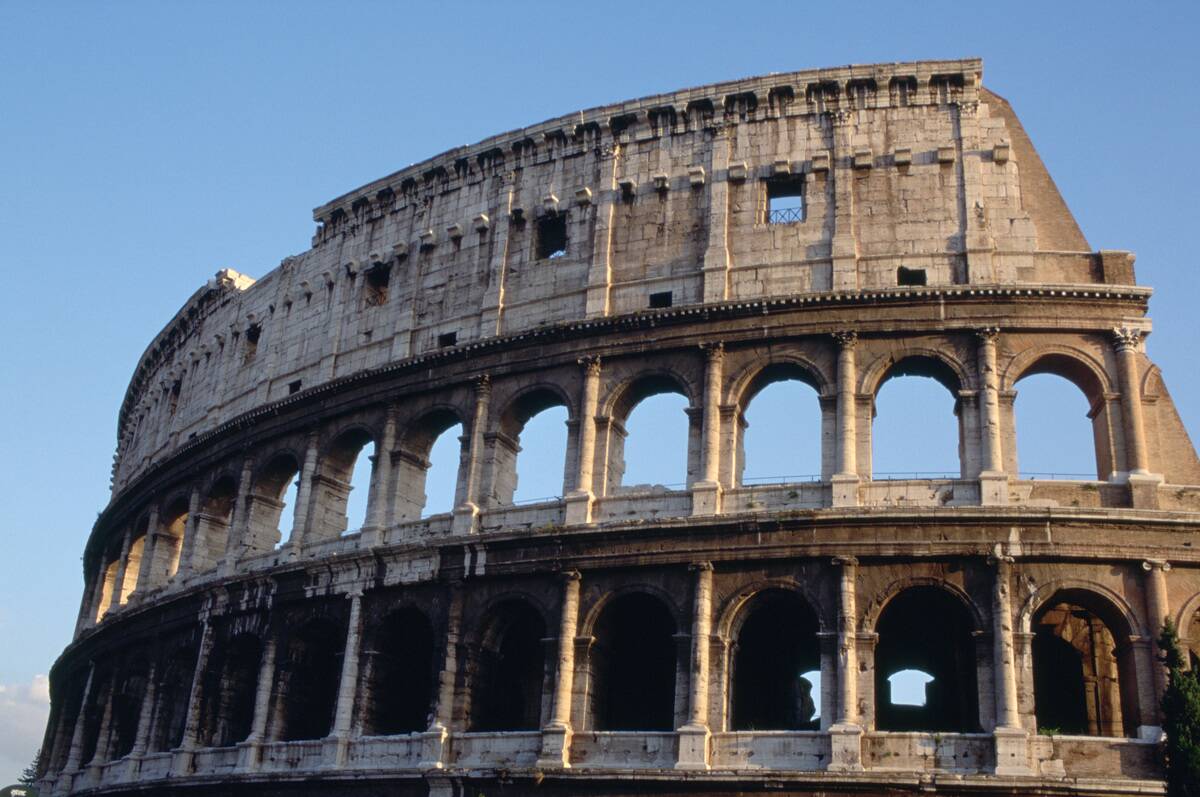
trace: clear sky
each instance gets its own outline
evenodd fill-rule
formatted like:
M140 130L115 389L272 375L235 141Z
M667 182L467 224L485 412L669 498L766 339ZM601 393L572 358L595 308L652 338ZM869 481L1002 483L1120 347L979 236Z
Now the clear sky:
M0 372L0 543L0 784L15 779L40 742L45 712L45 672L70 637L82 590L81 551L97 512L105 505L119 403L140 353L187 297L220 267L260 276L309 244L312 208L356 186L454 146L579 109L667 90L776 71L882 61L982 56L986 85L1011 101L1093 247L1135 250L1139 282L1156 287L1149 354L1159 363L1191 434L1200 435L1200 375L1196 357L1200 297L1191 245L1198 218L1196 135L1200 120L1195 54L1200 8L1196 3L800 3L426 3L35 3L0 0L0 270L7 298L0 298L4 367ZM878 471L953 470L955 439L946 392L915 379L888 384L879 404ZM1043 396L1042 421L1020 419L1022 469L1085 472L1093 467L1081 396L1051 382L1021 387ZM754 476L813 473L812 395L781 388L750 411ZM682 481L635 468L637 428L632 420L630 481ZM527 478L524 497L555 494L558 487Z

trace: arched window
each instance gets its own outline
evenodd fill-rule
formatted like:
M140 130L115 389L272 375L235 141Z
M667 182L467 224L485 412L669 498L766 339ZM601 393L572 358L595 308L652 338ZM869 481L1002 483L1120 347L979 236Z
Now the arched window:
M197 539L192 551L191 571L202 572L215 567L224 555L228 541L237 489L236 481L231 477L226 476L217 481L202 503L200 512L195 525Z
M328 735L331 729L338 688L345 637L344 630L329 620L318 619L310 621L291 633L284 648L277 674L276 738L285 741L319 739Z
M692 424L687 413L689 403L681 388L671 379L659 376L643 379L627 388L614 407L608 430L608 492L612 493L622 486L660 485L673 489L683 489L690 481L689 475L699 463L693 462L699 453L699 424Z
M505 602L494 610L486 622L477 648L471 704L470 727L476 731L503 731L532 730L541 727L545 662L543 643L546 628L540 614L525 603L514 600Z
M107 562L102 569L100 576L101 580L99 601L96 607L96 614L95 618L97 622L103 619L106 614L115 607L114 596L116 573L120 565L113 553L105 553Z
M761 483L786 483L821 479L833 471L830 463L825 463L822 443L822 411L812 377L807 371L790 363L767 367L750 383L741 402L743 410L737 426L736 483L746 485Z
M1138 723L1137 688L1127 626L1117 611L1104 599L1083 590L1062 590L1046 601L1034 616L1032 624L1034 635L1032 646L1035 711L1040 732L1114 737L1135 735Z
M181 497L170 504L162 517L160 532L154 542L154 572L153 585L161 585L173 578L178 571L184 538L188 522L188 500Z
M554 391L543 389L532 391L521 396L501 415L500 432L492 445L495 464L491 498L494 504L526 503L557 498L563 494L567 442L566 425L568 414L562 399Z
M872 474L875 479L916 479L969 477L963 455L969 429L977 429L974 418L963 417L957 398L960 387L957 375L942 361L930 357L914 356L899 360L888 369L876 390L874 420L872 424Z
M432 627L423 613L411 607L398 610L387 616L367 639L364 702L364 732L369 735L385 735L404 734L424 731L429 725L435 679L434 640Z
M313 505L315 510L312 527L316 539L329 539L344 533L359 531L366 523L376 446L370 434L363 429L352 429L337 437L325 452L320 469L322 478L314 482L315 498Z
M736 633L732 655L731 724L732 730L816 730L820 723L820 658L817 617L809 606L794 593L779 589L771 589L758 594L743 607L741 624Z
M246 739L251 730L258 678L262 655L262 643L256 635L243 632L220 644L210 658L208 671L205 675L204 698L200 728L202 745L214 747L229 747Z
M455 414L447 410L436 410L414 422L402 439L397 462L395 511L397 520L412 520L452 511L461 501L462 497L459 493L460 473L463 466L463 443L464 427Z
M284 453L273 457L258 474L251 494L248 522L248 538L244 544L249 552L268 552L289 542L293 533L298 500L299 463L291 453Z
M182 741L196 658L196 649L189 647L179 648L164 664L155 694L155 706L150 747L152 751L167 751L177 748Z
M137 589L139 576L142 564L142 558L146 551L148 524L148 518L143 517L134 528L133 537L129 550L124 578L120 588L119 601L121 605L127 603L129 596Z
M645 593L633 593L614 598L602 611L595 625L589 662L592 678L591 712L595 727L600 731L620 730L669 731L675 727L674 715L677 657L675 639L676 624L669 610L660 600Z
M112 674L107 668L103 669L98 668L95 673L92 690L84 707L84 723L80 761L84 764L90 763L96 755L100 746L100 736L105 706L110 698Z
M883 731L969 732L979 730L979 718L975 650L972 618L963 603L943 589L931 586L908 588L896 596L884 607L877 624L878 641L875 656L876 726Z
M1108 446L1103 443L1107 436L1107 406L1102 385L1094 373L1080 362L1064 355L1050 354L1040 358L1025 369L1016 383L1017 391L1013 409L1020 473L1027 478L1108 479L1114 469ZM1017 469L1017 457L1010 455L1010 469Z
M139 662L129 668L119 679L113 698L112 717L111 756L113 760L122 758L130 753L136 740L136 733L148 685L147 673L144 665Z

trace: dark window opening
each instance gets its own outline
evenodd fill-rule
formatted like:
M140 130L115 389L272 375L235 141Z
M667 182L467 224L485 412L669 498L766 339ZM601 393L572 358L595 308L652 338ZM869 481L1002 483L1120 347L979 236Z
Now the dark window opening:
M125 677L116 691L113 698L112 721L113 725L112 738L111 759L116 760L124 757L131 752L136 739L137 726L139 722L143 698L147 690L147 680L144 673L135 673Z
M567 241L566 214L557 213L544 216L537 221L537 259L556 259L567 255Z
M246 739L251 730L262 646L258 638L251 634L241 634L220 646L208 671L203 692L205 699L201 709L201 740L205 747L230 747Z
M387 301L391 267L385 264L378 264L366 271L365 288L365 301L368 306L384 305Z
M738 632L733 658L732 687L732 726L734 730L815 730L819 727L820 709L818 626L816 616L795 594L779 590L769 590L754 598L745 610L750 613Z
M672 306L673 302L673 292L670 291L651 293L649 296L649 307L655 309L668 308Z
M327 621L313 621L297 631L289 641L277 677L280 710L278 739L285 741L320 739L329 734L332 724L341 669L342 647L345 637L344 631Z
M432 628L425 616L415 609L407 608L392 614L383 621L366 651L367 665L367 692L365 706L365 732L369 735L387 735L411 733L425 730L429 724L429 713L432 701L435 669Z
M532 730L540 727L545 657L541 641L545 634L544 624L538 614L526 605L514 602L503 607L487 630L479 647L472 707L471 726L475 731L505 731Z
M255 357L258 345L261 335L261 325L257 324L253 324L247 328L245 335L245 348L244 361L247 362L251 360Z
M927 278L925 269L912 269L902 266L897 269L897 285L902 286L923 286L927 284Z
M173 416L177 411L182 389L182 380L176 380L172 386L169 396L168 414Z
M301 390L302 384L302 380L296 380L289 383L288 386L289 395L297 393Z
M437 340L439 347L449 347L457 345L457 332L449 332L447 333L439 334Z
M675 623L666 607L657 599L645 594L631 594L614 599L604 610L595 627L595 643L589 656L594 685L592 705L597 730L671 731L674 727L674 710L676 664Z
M799 176L778 177L766 180L767 202L766 222L770 224L785 224L803 222L805 217L805 211L803 193L803 179Z
M975 642L971 620L966 609L955 597L937 587L914 587L898 595L885 607L877 625L878 641L876 656L876 695L888 698L877 700L876 712L877 728L886 731L973 732L979 727L978 692L976 682ZM922 696L919 686L922 682L925 686Z
M152 735L151 750L157 752L172 750L180 745L184 733L187 709L194 669L196 651L192 649L181 649L170 660L158 685L155 725Z

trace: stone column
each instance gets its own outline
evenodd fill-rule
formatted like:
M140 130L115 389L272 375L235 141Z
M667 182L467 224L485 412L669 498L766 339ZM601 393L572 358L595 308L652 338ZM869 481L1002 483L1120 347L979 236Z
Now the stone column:
M679 747L676 769L708 769L710 730L708 724L709 654L711 632L712 610L713 568L711 563L703 562L694 566L695 577L691 643L691 668L688 699L688 721L679 731Z
M1162 661L1163 653L1158 644L1158 638L1161 633L1164 621L1169 618L1171 611L1165 574L1171 570L1170 562L1162 560L1149 560L1143 562L1142 567L1146 573L1145 588L1148 628L1153 646L1154 658L1156 663L1154 667L1154 680L1156 703L1161 700L1167 685L1167 671Z
M121 549L112 589L112 597L110 601L110 609L119 609L122 604L122 595L132 543L132 528L127 528L123 536Z
M185 526L179 563L177 567L176 577L182 580L194 573L194 560L197 545L200 544L197 540L201 527L199 516L201 497L198 485L193 487L189 495L188 514Z
M271 704L272 691L275 680L275 665L277 642L269 629L266 633L255 694L251 731L246 740L240 743L238 769L250 771L257 769L260 762L261 747L265 740Z
M232 575L237 560L246 552L250 515L250 493L253 476L254 459L250 457L245 457L242 464L226 547L221 560L218 564L218 575L223 576Z
M551 720L542 732L542 747L538 762L540 768L569 768L569 752L572 733L571 710L574 686L575 652L580 593L580 572L568 571L562 574L562 590L559 633L557 643L557 657Z
M420 767L427 769L443 769L452 718L457 678L460 634L463 609L463 586L461 582L450 585L445 642L444 663L438 677L437 701L432 722L425 734Z
M191 772L195 749L198 745L198 734L204 681L213 643L213 629L210 621L205 620L190 689L183 735L178 749L174 751L171 769L172 776L186 774Z
M857 700L857 681L858 677L856 583L858 561L852 557L840 557L833 560L833 564L840 568L837 640L837 671L838 685L834 721L830 731L832 753L828 769L834 771L862 771L861 752L861 740L863 731L859 719Z
M701 437L702 438L700 480L692 484L692 515L697 516L715 515L720 511L720 496L721 490L719 481L721 425L720 410L724 350L721 342L702 345L706 358L706 364Z
M327 749L326 757L332 765L339 768L345 766L351 733L356 691L359 678L359 653L362 625L361 605L362 589L358 587L348 595L351 602L346 639L333 725L330 735L331 749Z
M159 507L156 503L151 505L148 516L145 536L135 593L144 593L154 586L150 581L152 577L155 554L155 549L159 532Z
M996 717L994 736L996 751L996 763L995 774L1004 776L1030 774L1027 744L1027 735L1020 722L1011 599L1012 557L999 555L994 560L995 567L993 591L993 681L995 693Z
M831 478L832 506L858 506L857 421L855 384L857 380L855 348L857 344L857 333L853 331L841 331L832 335L839 346L837 374L837 428L835 466L836 471Z
M89 766L98 767L109 760L110 736L114 695L117 683L117 675L115 671L108 680L107 688L105 693L104 706L97 734L97 740Z
M86 597L79 630L98 623L101 618L100 612L103 602L103 594L106 582L106 573L107 567L102 553L100 557L100 563L91 592L90 596Z
M1007 475L1003 469L1003 458L998 383L996 341L1000 332L996 327L978 329L977 366L979 387L981 471L980 476L981 504L986 505L1000 505L1008 503L1008 490Z
M157 664L152 660L149 665L147 672L146 688L142 698L134 741L129 756L133 758L141 758L147 751L157 692Z
M489 376L485 374L475 381L475 406L467 441L467 461L464 474L463 501L453 512L452 528L454 534L469 534L478 532L479 498L485 442L484 437L487 420L491 389Z
M1144 431L1144 426L1137 358L1138 347L1143 333L1139 330L1122 327L1113 330L1114 343L1117 359L1125 439L1126 469L1129 473L1148 474L1149 470Z
M392 453L396 445L396 409L394 405L388 407L384 428L373 458L373 469L369 492L367 513L364 526L361 531L360 540L364 546L371 547L381 543L384 528L391 525L392 483Z
M578 461L574 490L565 497L565 524L570 525L590 523L592 503L594 496L593 486L596 443L596 416L598 408L599 385L601 364L599 357L586 357L579 360L583 375L583 386L577 427L578 437L577 453Z
M310 527L311 503L319 453L319 435L314 431L309 434L304 459L299 476L296 497L296 505L293 516L293 527L287 545L290 557L296 557L306 540Z
M95 675L95 663L91 662L89 666L88 676L83 689L79 710L75 723L66 761L63 768L64 774L74 773L79 770L81 761L88 706L91 696L91 692Z

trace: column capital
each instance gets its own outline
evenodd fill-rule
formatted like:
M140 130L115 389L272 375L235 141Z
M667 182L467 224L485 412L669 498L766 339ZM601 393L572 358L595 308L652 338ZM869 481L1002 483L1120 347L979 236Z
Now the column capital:
M490 375L485 373L474 378L473 384L476 395L480 397L487 396L491 390L491 382Z
M840 330L830 333L834 340L843 348L853 348L857 345L858 339L858 334L856 330Z
M974 333L981 343L994 343L997 339L1000 333L1000 328L995 326L990 326L975 329Z
M707 561L693 563L689 566L689 570L696 572L713 572L713 566L711 562Z
M1146 560L1142 562L1142 569L1147 572L1150 572L1157 569L1167 573L1172 569L1172 565L1167 560L1153 559L1151 560Z
M601 359L599 355L585 355L577 359L577 363L581 368L586 376L598 376L601 369Z
M724 345L723 341L714 341L699 344L700 349L703 351L708 361L713 361L722 359L724 355Z
M1145 334L1143 330L1123 325L1115 327L1111 330L1115 349L1119 352L1130 351L1138 351L1140 343Z
M831 559L832 565L844 567L855 567L859 564L859 560L853 556L836 556Z
M560 571L559 576L564 583L577 582L581 580L581 572L575 569Z

